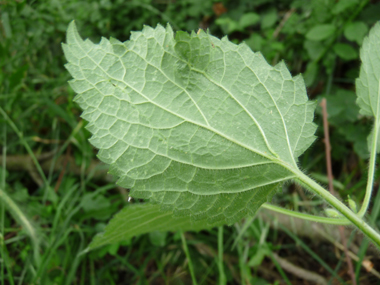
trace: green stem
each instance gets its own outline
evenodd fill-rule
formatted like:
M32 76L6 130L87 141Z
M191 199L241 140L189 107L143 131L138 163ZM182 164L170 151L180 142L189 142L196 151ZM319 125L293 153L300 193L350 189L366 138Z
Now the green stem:
M5 213L5 209L3 200L1 198L0 205L0 216L1 214L0 232L1 236L0 237L0 256L1 256L3 260L5 260L5 242L4 237L5 233L4 231ZM3 131L4 141L2 151L2 157L3 155L2 163L1 176L2 178L0 182L0 188L5 189L6 164L6 150L7 152L6 143L6 124L4 124L3 127ZM1 284L3 285L5 284L4 273L5 273L4 266L4 262L3 263L2 261L0 270L1 280Z
M345 205L329 192L322 187L313 180L303 173L302 171L293 169L293 173L297 174L297 180L303 184L309 189L320 196L328 202L332 206L342 214L349 220L374 243L375 243L380 250L380 234L368 225L363 219L353 212Z
M197 281L196 280L194 271L193 266L190 255L187 244L186 239L183 232L181 232L181 238L183 247L186 257L188 261L189 270L191 275L192 281L194 285L197 285Z
M362 218L366 213L367 212L371 197L372 194L374 177L376 160L377 150L377 143L379 132L379 125L378 120L375 120L371 145L370 161L369 164L368 179L367 184L366 191L363 203L360 210L357 215Z
M310 221L315 222L334 225L348 225L352 223L346 219L335 218L331 218L318 216L302 213L286 209L273 205L267 203L263 203L262 207L272 211L276 212L290 216L301 219Z
M371 149L371 153L369 165L368 178L365 196L360 210L357 214L358 218L363 218L366 213L368 209L372 194L373 188L374 177L376 160L377 148L377 142L379 134L379 125L378 121L375 121L372 140ZM280 213L297 218L311 221L316 222L334 225L347 225L351 223L345 219L332 218L316 216L312 215L289 210L276 206L267 203L263 203L262 207L272 211Z
M223 246L223 226L219 226L221 227L218 227L218 260L219 278L219 284L222 285L226 284L227 283L225 274L224 270L223 257L223 251L224 253Z

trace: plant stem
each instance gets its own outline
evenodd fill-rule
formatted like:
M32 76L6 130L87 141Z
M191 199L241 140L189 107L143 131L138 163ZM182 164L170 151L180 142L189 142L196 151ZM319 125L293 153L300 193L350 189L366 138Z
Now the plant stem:
M221 227L218 227L218 260L219 278L219 284L222 285L226 284L226 278L224 270L223 257L223 226L219 226Z
M327 108L327 101L324 97L320 105L322 108L323 118L324 134L325 138L324 138L326 157L326 163L329 186L329 190L332 195L335 193L333 183L333 177L331 157L331 149L329 131L329 126ZM339 230L342 244L343 244L349 274L353 285L357 285L354 271L352 263L347 246L346 236L345 235L343 226L339 226ZM330 79L333 78L331 74ZM329 80L330 84L331 86L331 80ZM335 66L335 60L334 63Z
M299 169L295 170L293 168L293 173L297 174L297 180L303 184L309 189L320 196L324 199L337 210L342 214L349 220L362 232L380 249L380 234L368 225L363 219L353 212L345 205L334 196L301 171Z
M297 218L314 222L325 223L323 224L340 225L347 225L351 224L351 222L344 218L333 218L317 216L298 212L290 210L280 207L266 203L265 202L262 206L262 207L272 211L280 213Z
M186 257L188 261L189 270L191 275L192 281L194 285L197 285L197 283L194 271L193 266L190 255L187 244L186 239L183 232L181 232L181 238L183 247Z
M358 214L359 217L363 217L366 213L367 212L371 197L372 194L374 177L375 168L377 152L377 143L379 132L379 124L377 119L375 119L375 121L371 145L370 159L369 166L368 177L366 191L362 206Z
M5 234L4 229L4 222L5 211L4 202L1 198L0 205L0 213L1 217L0 230L0 256L1 256L3 260L5 260L5 251L4 253L5 246L5 242L4 238ZM3 127L3 131L4 141L2 149L2 157L3 155L2 164L1 175L0 188L5 189L6 163L6 153L7 149L6 144L6 134L7 136L6 129L6 124L4 124ZM3 285L5 284L4 273L5 273L4 266L4 262L3 263L2 261L0 270L1 280L1 284Z

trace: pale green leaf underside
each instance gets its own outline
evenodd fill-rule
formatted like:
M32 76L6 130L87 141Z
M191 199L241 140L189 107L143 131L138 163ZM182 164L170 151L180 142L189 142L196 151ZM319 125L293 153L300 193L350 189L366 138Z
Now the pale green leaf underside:
M314 134L316 126L312 123L315 104L308 101L303 80L300 76L292 78L283 62L274 67L268 65L260 53L253 53L245 44L234 45L225 38L220 40L204 32L188 34L178 31L174 39L171 26L144 27L143 32L132 32L131 40L122 43L114 39L108 40L103 38L98 45L88 40L83 41L77 31L75 25L71 22L67 35L67 44L62 44L69 63L65 65L75 79L69 83L78 94L76 100L84 110L82 117L89 121L88 128L92 133L91 143L100 150L98 155L101 160L111 165L110 173L119 177L118 185L131 189L131 197L148 198L178 215L191 215L194 220L207 218L209 223L218 223L225 220L231 224L243 215L254 213L262 203L271 198L280 184L296 176L290 171L297 168L297 157L305 151L315 139Z
M361 48L360 55L362 62L359 78L356 81L356 89L358 98L356 103L359 105L361 114L369 116L374 116L378 121L380 118L380 52L378 47L380 46L380 23L378 22L370 31L369 36L365 37Z
M126 207L116 214L107 226L104 233L96 235L87 249L90 250L107 244L111 244L127 240L133 237L146 233L154 231L197 231L208 228L203 221L191 222L189 217L173 218L171 212L162 212L159 205L147 204L134 204Z

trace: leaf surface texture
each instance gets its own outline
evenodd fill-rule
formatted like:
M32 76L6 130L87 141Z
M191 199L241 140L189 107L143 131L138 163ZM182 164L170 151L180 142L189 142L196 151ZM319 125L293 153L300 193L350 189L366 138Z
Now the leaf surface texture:
M380 52L378 48L380 45L380 23L377 23L370 31L369 36L365 37L360 53L360 57L362 61L359 78L356 81L357 97L358 95L357 104L359 105L361 114L374 117L379 121L380 113Z
M297 158L313 143L316 126L312 122L316 103L308 101L302 76L292 77L283 62L273 67L268 64L260 53L253 53L246 44L236 45L224 38L220 40L202 31L198 33L173 32L170 26L145 27L141 32L133 32L129 41L123 42L113 39L108 40L103 38L98 45L81 38L76 29L75 24L71 22L67 35L67 43L62 45L68 62L67 67L74 79L69 83L77 94L75 99L84 111L82 117L89 122L88 127L92 134L91 142L99 151L98 158L110 165L110 173L119 177L118 185L131 189L130 196L137 198L145 198L161 205L161 209L171 211L177 216L190 216L193 221L207 219L209 224L233 223L245 216L254 214L261 204L271 199L283 182L296 176L291 170L297 168Z

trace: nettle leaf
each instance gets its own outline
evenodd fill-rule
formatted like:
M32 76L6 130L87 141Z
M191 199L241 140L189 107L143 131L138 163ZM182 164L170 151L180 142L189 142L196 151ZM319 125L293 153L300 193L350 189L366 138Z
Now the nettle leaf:
M297 176L297 157L305 151L315 139L314 134L316 127L312 122L316 103L308 101L304 82L301 76L292 77L283 62L273 67L268 64L260 53L253 53L246 44L236 45L224 38L220 40L202 31L196 33L174 32L169 25L165 28L159 25L155 29L146 26L141 32L132 32L131 39L123 43L114 39L102 39L98 45L88 40L83 41L76 30L75 23L70 23L67 35L67 44L62 44L69 63L65 65L75 79L69 83L78 94L75 99L84 111L82 117L89 122L88 128L93 135L90 141L99 151L98 158L110 166L110 173L120 178L117 183L122 187L129 188L131 197L148 199L161 205L161 210L171 211L176 216L190 216L193 221L207 219L208 225L231 224L248 215L253 215L262 204L270 199L284 182Z
M374 127L371 133L368 137L368 146L370 150L380 152L380 146L379 135L380 117L380 57L378 48L380 44L380 24L378 21L370 31L369 36L365 37L360 52L360 56L362 63L360 70L359 78L356 79L357 103L360 108L360 114L368 116L373 116L375 119ZM376 148L372 148L372 144L373 146ZM376 144L376 147L373 145Z
M380 23L378 22L370 31L369 36L365 37L360 52L360 57L362 61L359 78L356 79L356 88L358 97L357 102L360 108L360 114L368 116L374 116L378 121L380 113L380 88L379 84L380 80L380 57L378 48L380 44Z

